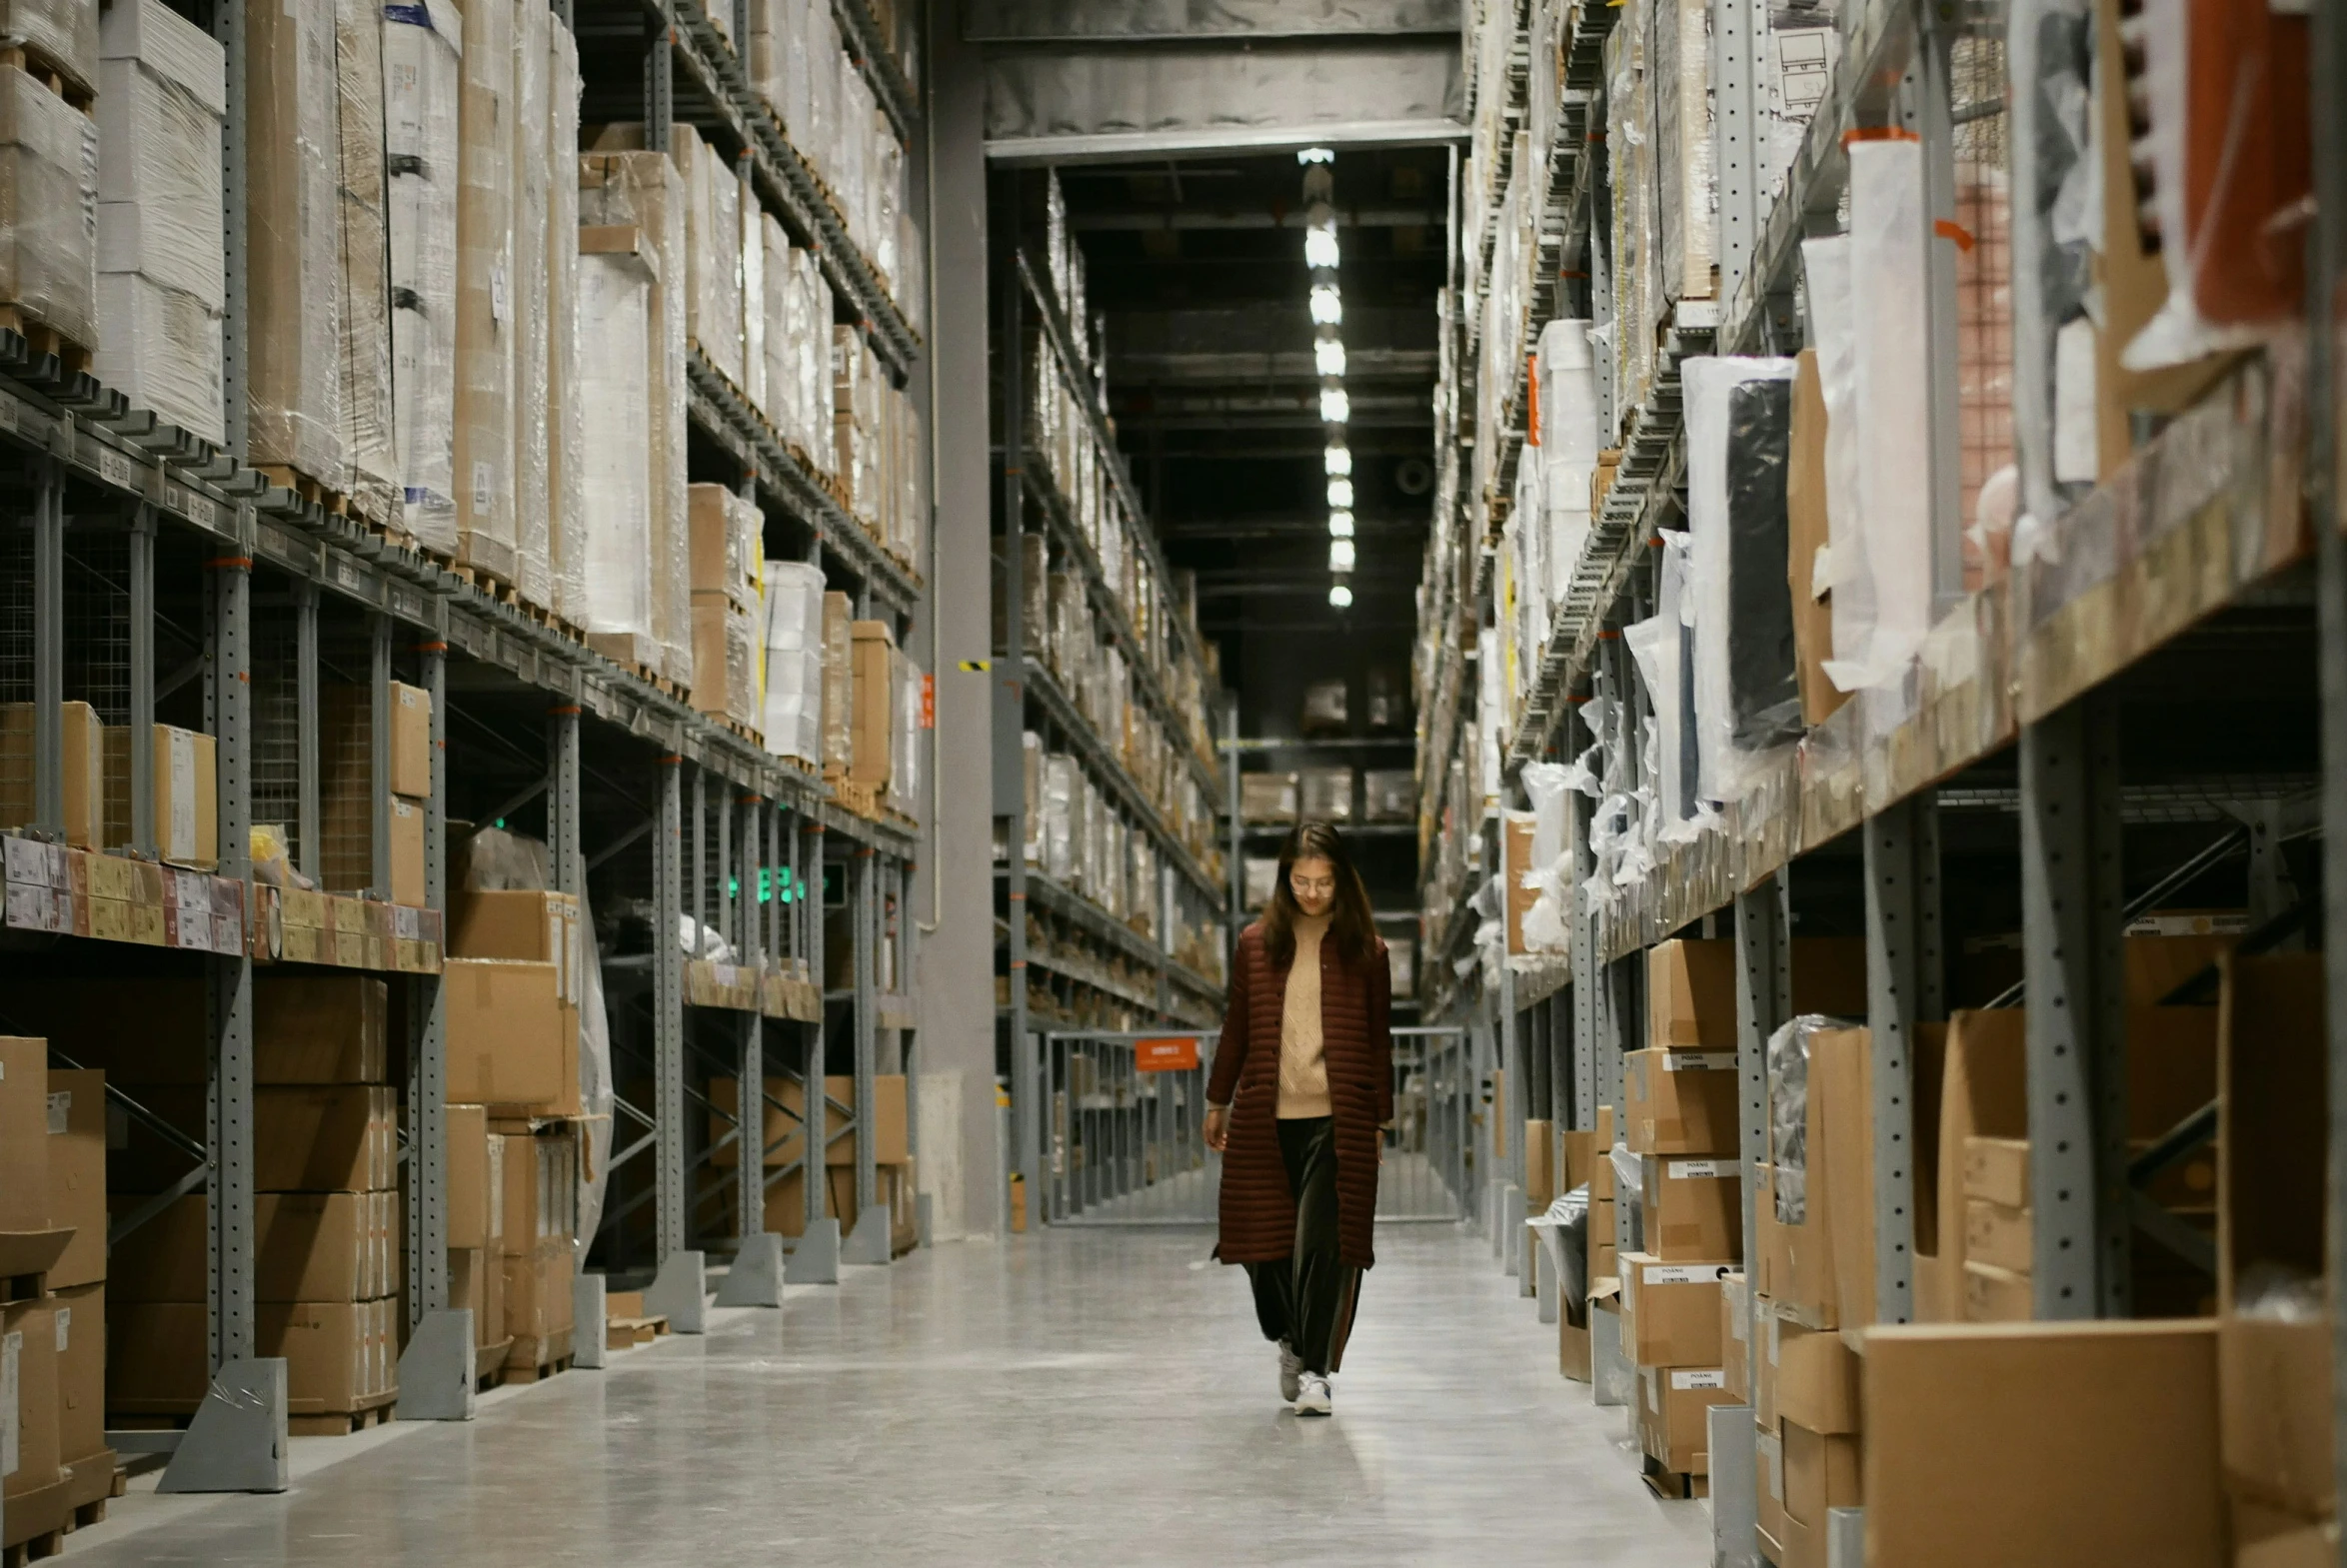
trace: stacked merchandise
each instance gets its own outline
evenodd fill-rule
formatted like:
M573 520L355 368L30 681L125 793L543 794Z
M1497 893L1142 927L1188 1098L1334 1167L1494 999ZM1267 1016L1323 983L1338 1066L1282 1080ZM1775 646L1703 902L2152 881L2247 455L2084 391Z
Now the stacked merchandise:
M0 1309L0 1331L9 1337L13 1375L9 1427L14 1465L0 1486L6 1543L12 1548L73 1524L75 1511L115 1494L116 1458L107 1443L104 1399L107 1319L106 1097L102 1070L50 1070L45 1038L0 1038L0 1149L6 1149L7 1180L0 1187L0 1264L12 1277L31 1276L31 1287Z
M1387 770L1363 770L1362 784L1364 806L1363 819L1370 822L1404 822L1410 820L1416 797L1414 771L1405 769Z
M384 18L386 149L395 443L399 459L403 527L425 548L453 558L457 548L457 478L455 448L457 225L459 174L458 104L462 89L463 16L449 0L424 0L418 5L392 8Z
M1354 770L1347 766L1304 768L1296 774L1299 812L1301 817L1341 823L1349 822L1353 818Z
M849 781L878 796L891 788L897 768L896 746L900 712L898 690L902 682L902 656L896 646L893 629L887 621L855 621L851 627L850 756Z
M579 340L598 344L598 353L581 355L588 598L585 621L591 645L619 662L688 688L692 685L684 368L686 192L676 164L662 154L623 149L585 154L579 158ZM606 128L609 141L630 140L629 128Z
M112 0L102 8L99 39L97 317L105 323L94 366L98 379L162 418L215 445L223 441L222 340L225 276L218 236L222 196L219 137L227 103L223 46L156 0Z
M396 1398L402 1210L398 1171L398 1094L388 1081L389 998L381 978L263 971L253 985L253 1273L256 1355L285 1358L295 1431L346 1431ZM203 1144L210 1040L202 1027L202 981L109 982L82 988L68 981L25 1000L50 1023L51 1038L76 1059L95 1064L167 1132L143 1117L113 1118L104 1165L114 1226L131 1226L112 1248L107 1280L106 1404L117 1426L189 1415L204 1398L210 1362L206 1299L210 1233L207 1195L170 1196Z
M769 751L804 764L811 772L820 769L823 755L824 679L823 657L824 589L821 568L815 564L769 560L764 565L765 628L759 725Z
M386 751L390 773L379 788L373 771L373 732L377 703L368 688L335 684L326 686L321 726L320 761L321 835L319 865L326 890L351 893L365 888L394 904L419 907L425 903L424 818L432 787L432 706L429 692L392 681L382 701L389 727ZM375 853L375 822L379 806L387 814L390 856L388 886L379 881Z
M765 1079L764 1169L784 1174L768 1178L764 1229L775 1234L798 1236L805 1230L806 1194L802 1169L805 1092L800 1078L775 1075ZM902 1074L879 1074L874 1077L873 1156L878 1174L878 1201L890 1211L895 1251L908 1250L917 1240L913 1207L916 1179L909 1137L907 1078ZM854 1226L856 1173L862 1129L848 1130L856 1100L854 1078L828 1075L824 1080L827 1140L824 1162L826 1213ZM710 1083L711 1124L730 1131L740 1097L739 1079L719 1076ZM735 1143L714 1151L712 1163L730 1169L740 1162ZM724 1134L713 1129L712 1144Z
M763 563L763 519L755 503L722 486L703 484L689 487L689 540L696 679L693 698L695 708L751 730L759 721L758 673L761 633L757 612L761 593L758 572Z
M247 461L282 483L340 489L346 458L342 364L345 287L341 257L336 13L332 0L296 0L290 5L248 0L245 32L250 92L246 105L246 289L250 319L246 324Z
M888 553L908 570L916 569L926 541L927 471L922 424L909 391L895 387L869 341L851 325L833 328L831 435L826 456L842 503Z
M0 77L0 110L7 128L0 146L0 194L12 219L0 241L0 304L14 313L20 326L45 329L59 339L60 354L94 351L101 343L97 306L99 128L88 111L100 74L97 17L85 0L47 0L9 9L7 30L28 66L11 63Z
M490 4L465 9L458 119L460 171L456 231L456 378L454 460L456 484L456 556L459 562L504 584L518 582L515 387L519 324L509 296L519 289L515 217L520 107L517 74L521 52L514 9Z
M892 763L885 798L890 808L905 816L916 815L921 791L921 735L924 728L924 677L909 655L900 649L892 649Z
M342 461L330 484L344 495L350 513L386 530L399 527L387 225L385 20L378 0L333 0L336 281L340 294L336 364Z
M854 736L856 684L853 663L853 613L848 595L828 591L822 600L822 745L821 765L825 780L836 783L848 779L855 761Z
M445 979L451 1166L451 1299L474 1306L477 1342L512 1380L538 1377L570 1353L572 1281L575 1266L582 1098L580 1002L585 992L587 934L575 895L534 889L461 891L453 915Z

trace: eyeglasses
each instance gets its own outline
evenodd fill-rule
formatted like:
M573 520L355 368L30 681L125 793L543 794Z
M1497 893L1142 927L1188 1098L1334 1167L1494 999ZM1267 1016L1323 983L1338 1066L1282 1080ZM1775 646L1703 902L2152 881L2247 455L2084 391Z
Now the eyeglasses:
M1336 885L1334 877L1308 878L1300 876L1291 876L1290 883L1292 888L1299 896L1318 894L1332 894Z

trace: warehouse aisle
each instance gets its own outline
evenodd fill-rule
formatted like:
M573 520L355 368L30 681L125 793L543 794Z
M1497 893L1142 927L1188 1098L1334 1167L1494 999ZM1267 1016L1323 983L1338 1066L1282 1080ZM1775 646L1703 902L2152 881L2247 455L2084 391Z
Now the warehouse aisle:
M600 1373L575 1373L493 1404L472 1427L420 1429L309 1477L283 1498L131 1500L155 1527L68 1547L79 1564L467 1563L472 1568L573 1561L733 1564L1487 1563L1571 1562L1578 1568L1690 1568L1709 1559L1703 1508L1655 1503L1643 1489L1616 1410L1599 1411L1554 1372L1554 1340L1470 1232L1422 1224L1383 1227L1334 1421L1297 1421L1280 1408L1239 1277L1202 1260L1208 1231L1061 1230L1004 1244L956 1244L918 1253L888 1271L854 1270L838 1292L797 1291L783 1313L723 1312L706 1340L666 1340Z

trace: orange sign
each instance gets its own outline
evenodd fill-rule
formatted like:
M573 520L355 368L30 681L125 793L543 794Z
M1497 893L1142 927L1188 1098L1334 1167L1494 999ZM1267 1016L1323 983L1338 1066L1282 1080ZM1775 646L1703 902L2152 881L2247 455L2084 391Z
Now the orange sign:
M1196 1036L1143 1038L1136 1043L1136 1065L1139 1072L1194 1070L1199 1064L1199 1042Z

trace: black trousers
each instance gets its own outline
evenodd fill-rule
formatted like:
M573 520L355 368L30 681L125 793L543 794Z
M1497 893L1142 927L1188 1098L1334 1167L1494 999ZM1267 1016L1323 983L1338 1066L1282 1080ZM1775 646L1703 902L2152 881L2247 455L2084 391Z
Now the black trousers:
M1245 1263L1260 1327L1266 1339L1287 1342L1309 1372L1325 1375L1338 1368L1356 1304L1360 1270L1343 1264L1339 1247L1335 1156L1331 1117L1278 1119L1277 1136L1296 1215L1293 1253L1285 1262Z

